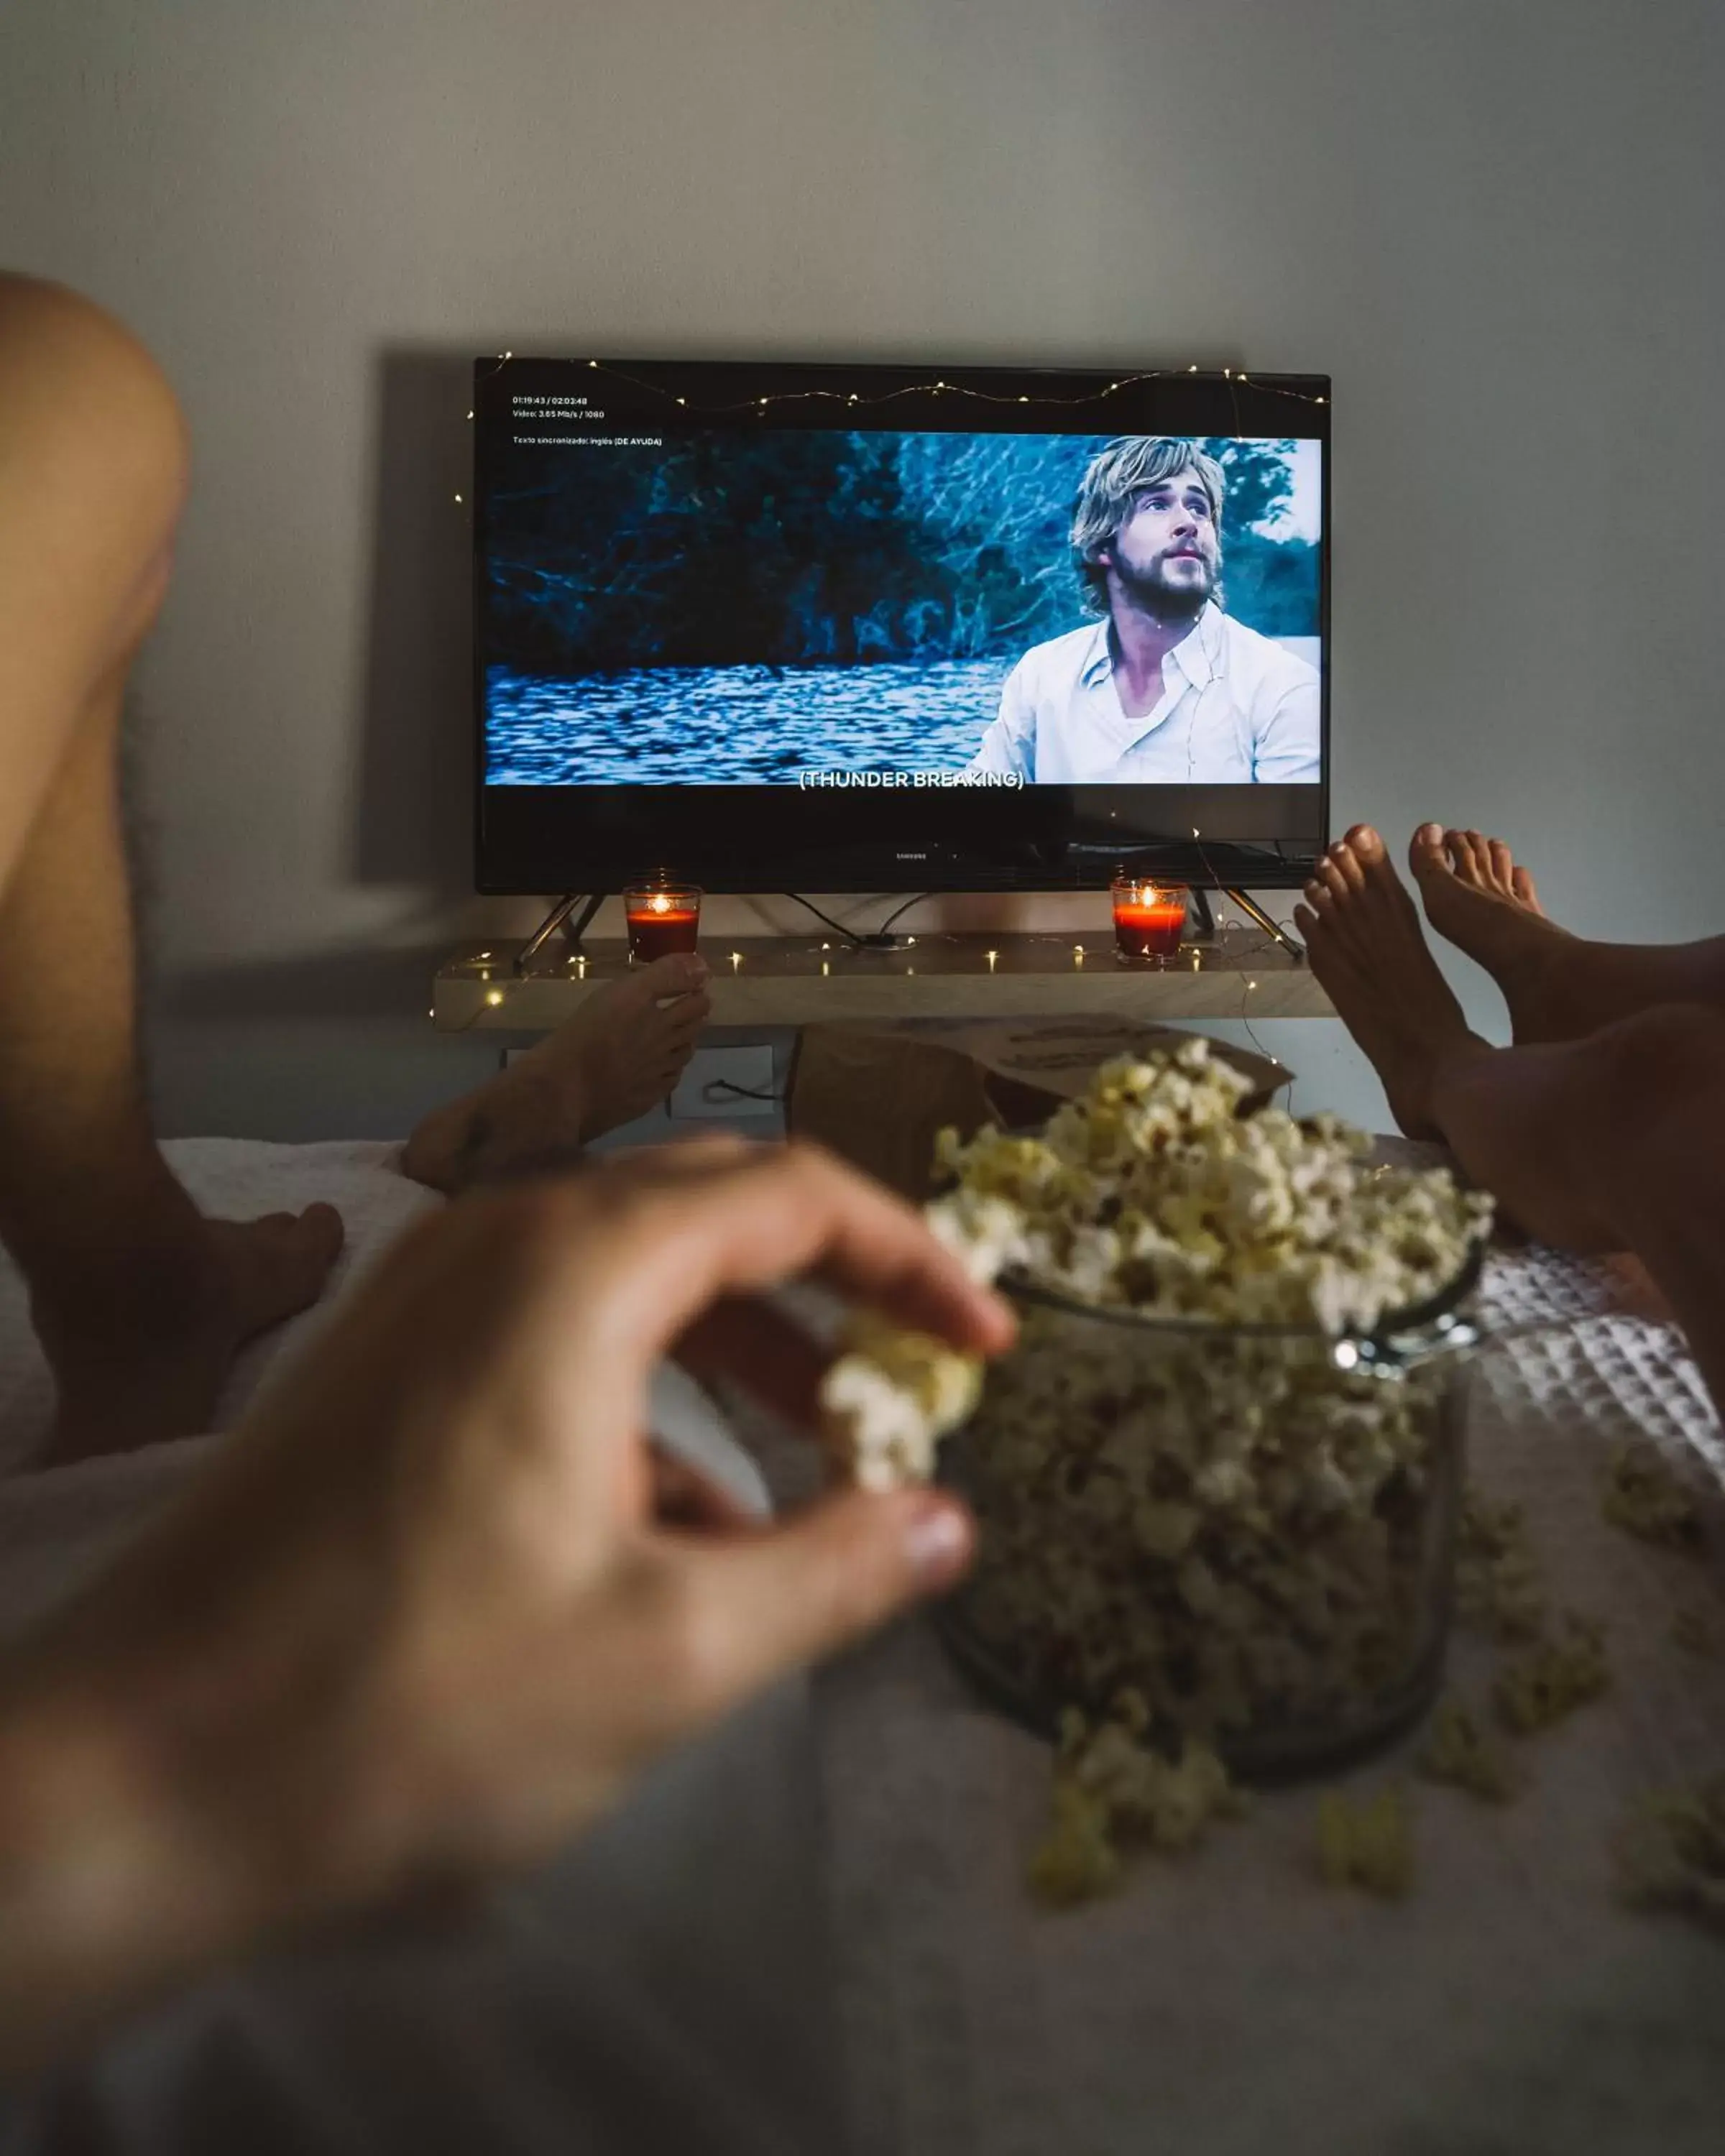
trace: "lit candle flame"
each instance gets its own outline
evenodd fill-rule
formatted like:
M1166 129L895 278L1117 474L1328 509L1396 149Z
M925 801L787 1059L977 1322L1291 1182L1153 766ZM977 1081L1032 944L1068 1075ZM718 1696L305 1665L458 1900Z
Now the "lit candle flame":
M997 951L990 950L986 954L987 962L991 973L995 971L998 955Z
M670 910L670 903L669 897L665 893L655 893L650 901L650 910L656 914L663 914Z

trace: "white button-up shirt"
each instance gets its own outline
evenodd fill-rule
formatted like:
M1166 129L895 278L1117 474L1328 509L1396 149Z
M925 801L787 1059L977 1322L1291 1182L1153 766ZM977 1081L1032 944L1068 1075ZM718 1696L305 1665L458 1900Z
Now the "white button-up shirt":
M1027 783L1081 784L1317 783L1321 776L1320 680L1317 670L1297 654L1226 615L1213 602L1206 605L1190 633L1163 658L1162 695L1151 712L1134 718L1125 714L1116 684L1110 624L1105 620L1034 647L1014 667L1004 683L999 710L968 769L975 773L1016 773Z

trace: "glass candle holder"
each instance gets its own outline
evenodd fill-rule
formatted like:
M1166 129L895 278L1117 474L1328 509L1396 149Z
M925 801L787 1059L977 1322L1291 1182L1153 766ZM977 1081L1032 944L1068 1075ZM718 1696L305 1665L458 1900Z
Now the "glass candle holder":
M629 888L624 893L630 960L644 965L674 952L693 952L697 949L701 891L693 885L663 883Z
M1144 880L1117 877L1110 887L1117 958L1123 963L1162 962L1178 954L1186 918L1188 892L1185 886L1161 885Z

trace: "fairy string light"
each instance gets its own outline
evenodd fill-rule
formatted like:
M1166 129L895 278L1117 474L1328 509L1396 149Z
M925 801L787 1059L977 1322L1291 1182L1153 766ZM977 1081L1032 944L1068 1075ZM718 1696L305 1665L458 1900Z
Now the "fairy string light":
M778 405L825 403L845 408L884 406L910 397L946 396L990 405L1053 409L1076 409L1101 403L1116 394L1149 383L1193 378L1219 382L1312 406L1326 406L1327 397L1290 388L1285 383L1254 377L1245 369L1204 367L1195 362L1184 367L1134 370L1085 392L1066 395L992 390L939 376L884 390L849 389L837 386L782 391L692 406L688 396L612 363L593 358L561 363L583 367L701 417L762 413ZM496 355L490 369L493 377L514 359L512 351Z

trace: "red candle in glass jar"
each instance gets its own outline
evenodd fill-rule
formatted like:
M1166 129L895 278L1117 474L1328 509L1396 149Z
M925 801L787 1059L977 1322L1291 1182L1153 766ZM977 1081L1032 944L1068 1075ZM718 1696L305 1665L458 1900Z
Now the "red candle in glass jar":
M665 885L624 891L625 912L631 961L644 964L674 952L693 952L697 948L701 892L696 886Z
M1187 892L1183 886L1158 886L1149 882L1121 879L1111 886L1113 918L1118 955L1127 959L1172 957L1178 952L1186 919Z

